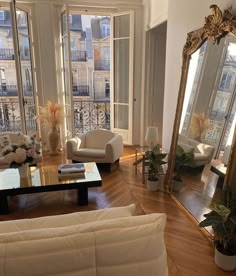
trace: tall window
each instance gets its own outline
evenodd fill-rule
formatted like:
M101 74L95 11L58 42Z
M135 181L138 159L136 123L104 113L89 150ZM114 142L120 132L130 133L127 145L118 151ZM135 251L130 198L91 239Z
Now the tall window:
M27 133L35 132L36 128L35 117L35 109L33 87L32 65L31 44L31 33L29 27L29 20L28 11L17 8L14 3L9 4L11 5L1 6L0 15L0 132L9 131L17 132L20 131Z
M110 37L109 33L110 25L110 17L106 16L84 15L78 13L74 13L69 15L69 23L73 20L73 24L69 24L69 28L70 44L69 48L71 60L72 88L72 102L74 113L74 124L73 128L75 133L82 133L94 129L103 128L110 129L110 94L107 89L110 85ZM102 28L106 26L105 30ZM64 63L65 61L65 54L64 56Z
M122 134L126 143L132 143L133 99L133 33L134 17L132 11L114 15L112 17L106 16L84 15L76 12L70 13L66 5L62 15L62 47L64 71L64 87L66 106L70 101L71 107L67 114L67 137L73 134L86 132L93 129L106 128ZM73 87L69 88L69 84L72 80ZM69 24L71 16L73 24ZM72 126L70 128L70 122L72 122Z

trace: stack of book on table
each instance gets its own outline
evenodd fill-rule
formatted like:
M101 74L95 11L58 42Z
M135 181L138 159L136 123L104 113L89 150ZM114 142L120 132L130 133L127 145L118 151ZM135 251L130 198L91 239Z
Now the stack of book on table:
M72 164L64 164L58 165L58 174L59 178L84 178L85 176L85 167L83 163L74 163Z

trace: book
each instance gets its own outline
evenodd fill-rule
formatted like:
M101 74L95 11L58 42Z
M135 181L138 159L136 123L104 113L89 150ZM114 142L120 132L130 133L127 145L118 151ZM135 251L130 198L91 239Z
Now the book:
M59 180L60 179L72 179L81 178L85 178L85 173L83 172L75 172L73 173L58 173Z
M75 163L71 164L64 164L58 165L58 173L60 174L77 173L84 173L85 171L85 167L83 163Z

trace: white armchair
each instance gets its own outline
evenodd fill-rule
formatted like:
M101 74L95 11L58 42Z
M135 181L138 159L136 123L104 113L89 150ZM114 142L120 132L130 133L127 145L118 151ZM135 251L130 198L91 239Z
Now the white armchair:
M118 134L112 132L108 130L100 129L98 130L93 130L75 137L67 141L66 145L67 149L67 159L70 159L75 162L90 162L92 161L98 163L106 163L111 164L118 161L123 152L123 143L122 136Z
M215 149L213 146L203 143L196 141L187 137L183 135L179 134L178 141L178 145L180 145L186 152L190 152L192 149L194 153L194 160L195 164L194 167L203 166L210 163L213 157L215 150Z

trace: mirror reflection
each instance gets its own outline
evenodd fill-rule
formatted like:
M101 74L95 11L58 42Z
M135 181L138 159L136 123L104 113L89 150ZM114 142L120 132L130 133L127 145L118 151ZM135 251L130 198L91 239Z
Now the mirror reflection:
M236 119L235 113L236 109L236 38L232 35L228 35L224 38L222 38L219 44L214 44L210 41L205 41L202 45L196 52L192 54L189 66L183 106L182 111L175 159L173 184L172 190L177 199L183 204L198 221L202 220L205 213L209 211L209 206L213 198L217 200L223 185L224 178L227 168L229 154L234 132Z

